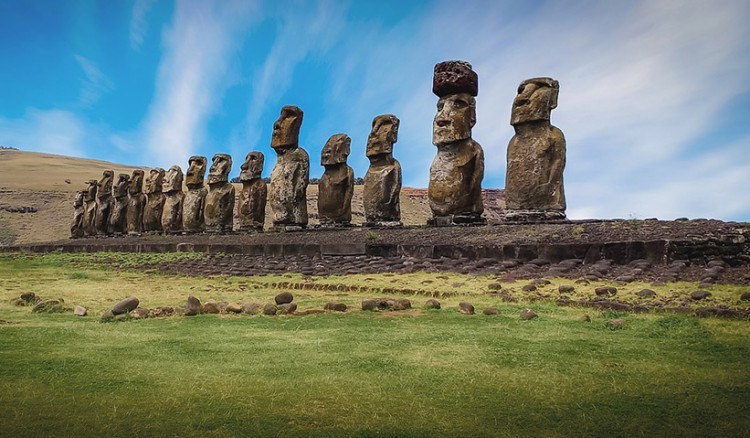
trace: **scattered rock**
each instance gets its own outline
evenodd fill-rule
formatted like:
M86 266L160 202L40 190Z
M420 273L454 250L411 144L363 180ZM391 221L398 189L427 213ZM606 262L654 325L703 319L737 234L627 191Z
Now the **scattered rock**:
M614 319L607 321L606 326L611 330L621 329L625 326L625 321L622 319Z
M138 307L129 312L131 317L134 319L144 319L148 317L149 315L149 311L150 310Z
M436 299L428 299L425 304L425 308L428 309L440 309L441 307L440 302Z
M533 284L537 286L543 286L550 285L551 283L551 281L547 279L536 279L532 281L532 285Z
M117 315L124 314L130 312L138 307L139 303L139 299L135 297L129 297L115 304L112 308L112 314Z
M653 290L649 289L643 289L635 293L635 295L641 298L652 298L656 297L656 293Z
M591 322L591 319L589 315L587 314L583 314L579 319L580 321L585 322Z
M77 317L78 316L82 317L87 315L87 310L85 307L78 305L74 307L74 313Z
M379 309L378 301L376 300L371 299L367 299L362 301L361 306L363 311L374 311Z
M571 293L575 291L575 287L571 285L560 285L558 289L559 293Z
M324 310L329 311L342 312L346 312L347 308L346 304L339 302L329 302L324 305Z
M491 315L497 315L499 314L499 310L496 308L492 307L488 307L483 310L483 314L486 315L490 316Z
M703 290L698 290L691 293L690 296L692 300L701 300L710 297L712 294L710 292Z
M459 309L460 313L468 315L472 315L475 314L475 309L473 305L472 304L465 301L461 301L459 304Z
M525 320L530 320L539 316L531 309L528 308L523 310L520 313L520 319Z
M207 302L203 304L202 311L205 313L212 314L216 314L220 313L220 309L218 303L214 301L207 301Z
M491 290L495 291L500 290L502 289L502 285L499 283L491 283L488 285L488 289Z
M580 278L575 281L576 284L589 285L590 283L590 281L588 279L584 278Z
M262 309L261 310L261 305L257 303L245 303L242 307L244 313L252 315L260 313Z
M104 322L108 322L114 320L115 316L112 312L110 308L109 310L105 311L101 316L101 321Z
M522 290L526 292L532 292L537 290L537 287L533 284L527 284L522 287Z
M617 290L615 287L609 286L604 286L600 287L597 287L595 290L596 295L599 296L613 296L617 294Z
M229 303L225 308L225 312L237 314L242 313L243 309L243 307L236 303Z
M262 311L264 315L270 315L268 316L276 315L277 311L277 306L269 303L263 306L263 310Z
M149 317L165 317L173 315L175 313L175 309L172 307L167 306L163 307L157 307L150 310L149 311Z
M292 302L294 298L292 293L288 292L282 292L277 295L276 295L274 299L276 304L278 305L290 303Z
M395 303L391 306L392 310L404 310L412 308L410 300L403 298L395 301Z
M37 303L41 301L41 297L37 296L34 292L24 292L18 297L26 303L29 304Z
M193 316L197 315L201 312L202 306L200 301L196 296L190 295L187 300L187 305L185 311L185 316Z
M297 308L298 307L296 303L290 302L291 303L286 303L278 305L278 311L279 309L281 314L294 314Z
M63 299L54 299L42 301L38 303L32 308L32 312L37 313L60 313L65 312L64 301Z
M750 301L750 291L746 291L748 292L745 292L741 295L740 300L745 301Z

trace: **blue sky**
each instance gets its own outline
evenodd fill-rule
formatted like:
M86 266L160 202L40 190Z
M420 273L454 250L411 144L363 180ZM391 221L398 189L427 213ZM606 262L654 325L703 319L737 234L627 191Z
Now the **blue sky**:
M508 119L517 84L528 78L547 75L560 81L559 107L552 112L552 122L566 134L568 152L565 182L569 218L650 218L702 217L750 221L750 25L750 1L635 0L623 1L327 1L139 0L132 1L0 0L0 145L144 166L186 166L189 155L228 152L234 157L233 177L248 151L261 150L266 156L265 175L269 175L276 157L270 146L272 125L283 105L295 104L305 111L300 143L311 155L311 176L320 176L319 154L329 136L343 131L353 139L349 163L360 177L366 172L365 144L374 115L392 113L402 120L394 155L402 164L405 186L426 187L432 158L431 129L437 99L431 92L433 65L443 60L460 59L472 63L480 78L474 139L484 146L486 161L484 188L504 187L506 146L513 133Z

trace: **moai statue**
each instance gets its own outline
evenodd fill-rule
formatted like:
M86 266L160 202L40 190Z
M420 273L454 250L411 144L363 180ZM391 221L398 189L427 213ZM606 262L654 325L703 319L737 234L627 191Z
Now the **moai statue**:
M281 231L294 231L306 228L308 221L308 217L306 193L309 180L309 157L306 151L299 146L299 133L303 118L303 112L297 106L284 106L281 111L280 117L274 124L271 146L277 152L277 160L272 172L269 193L269 202L272 214L274 229Z
M192 156L189 160L189 167L186 175L185 182L187 186L187 192L184 199L183 204L182 228L184 233L199 233L204 231L204 208L207 191L204 185L204 180L207 164L207 158L202 156Z
M402 226L400 211L400 193L402 182L401 167L399 162L393 158L393 146L397 140L400 121L393 115L378 115L373 121L367 144L366 155L370 162L364 181L364 188L363 199L366 221L364 225L370 227Z
M433 143L437 148L437 154L431 165L428 192L428 196L433 216L427 223L435 226L486 223L481 216L483 209L481 186L484 173L484 155L481 145L471 138L471 131L476 122L475 97L478 93L478 77L469 63L461 61L447 61L435 65L433 81L433 93L439 97L436 114L433 124Z
M161 222L163 231L168 234L175 234L181 232L182 228L182 222L184 194L182 190L183 182L183 172L179 166L174 165L166 172L163 184L163 192L165 196L165 200L161 218Z
M97 202L96 204L97 196L98 180L89 180L87 183L87 188L84 194L84 232L86 236L95 236L97 233L96 222Z
M81 190L76 193L73 204L74 208L74 213L70 231L71 233L70 238L74 239L84 237L84 216L85 212L84 203L85 190Z
M146 203L146 196L143 192L144 171L140 169L133 170L128 187L128 204L126 214L126 229L127 233L137 235L143 232L143 215Z
M239 230L244 232L249 231L263 231L265 220L265 210L267 198L267 190L266 183L262 180L261 175L264 165L264 157L263 153L254 151L247 154L245 161L241 166L240 180L242 184L242 189L239 196L239 204L237 210L237 214L239 221Z
M318 213L321 226L328 227L334 227L349 226L352 219L351 204L354 188L354 173L351 167L346 163L350 150L351 138L345 134L335 134L329 138L321 152L321 164L325 169L318 187Z
M111 232L117 235L120 235L127 231L127 219L128 193L130 178L129 174L124 174L120 173L114 185L113 192L114 201L111 214L109 219Z
M232 165L232 159L230 155L224 154L214 154L212 161L212 165L209 172L208 180L209 188L205 203L204 218L206 231L213 233L224 233L231 232L233 228L233 214L235 198L235 189L233 185L227 181Z
M165 170L161 168L150 169L149 176L146 178L144 191L146 195L146 202L143 213L143 231L149 233L158 233L162 231L162 226L161 219L166 196L162 193L163 181L165 174Z
M112 210L113 203L112 194L114 171L110 170L104 170L102 176L102 177L98 182L97 192L96 196L97 200L97 207L95 224L97 235L104 235L111 234L109 220Z
M566 142L562 132L550 123L551 110L557 107L559 82L550 78L535 78L522 81L512 107L511 120L515 133L508 145L505 195L506 205L505 219L511 221L532 221L561 220L565 219L566 204L563 183L563 175L566 159Z

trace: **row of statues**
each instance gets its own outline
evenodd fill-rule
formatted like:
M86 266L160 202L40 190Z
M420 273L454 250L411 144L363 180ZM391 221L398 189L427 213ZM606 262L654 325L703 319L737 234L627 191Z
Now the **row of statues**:
M144 182L144 170L134 170L132 175L120 174L115 182L113 170L104 171L101 179L88 181L88 188L77 193L71 237L114 234L232 232L235 216L241 232L264 230L267 204L270 209L274 230L290 231L305 229L308 223L307 188L309 181L309 155L298 143L304 113L297 106L285 106L273 127L271 145L278 156L268 188L261 177L265 155L256 151L250 152L241 166L240 181L242 185L235 210L235 187L228 181L233 159L227 154L214 154L208 176L208 189L204 186L207 158L192 156L184 180L187 190L183 193L183 172L176 164L168 170L152 169ZM484 223L481 185L484 174L484 155L481 145L472 139L471 132L476 122L476 98L478 94L478 77L468 62L448 61L435 65L432 90L438 98L437 112L433 122L433 140L437 153L430 168L428 195L432 216L427 223L436 226ZM561 131L550 124L550 113L557 105L559 82L549 78L534 78L522 82L513 103L511 120L515 133L508 146L506 184L506 221L564 220L566 208L562 176L565 164L565 140ZM393 156L393 147L398 138L399 118L387 113L374 118L366 149L370 165L364 180L365 227L402 226L400 211L401 166ZM347 134L335 134L329 138L321 152L321 164L325 169L318 188L318 213L322 227L349 226L352 218L351 203L354 185L354 172L347 164L352 139Z

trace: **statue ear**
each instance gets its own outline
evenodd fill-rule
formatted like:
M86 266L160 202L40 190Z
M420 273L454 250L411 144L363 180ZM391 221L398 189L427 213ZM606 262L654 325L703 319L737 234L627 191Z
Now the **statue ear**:
M550 110L555 109L557 106L558 102L559 88L557 87L553 87L550 91L549 106Z
M471 97L470 104L471 111L470 112L470 127L474 127L476 123L476 102L474 97Z

